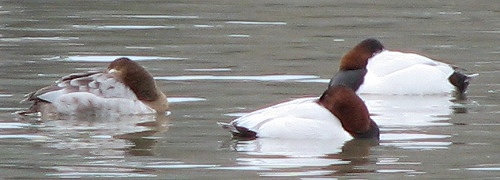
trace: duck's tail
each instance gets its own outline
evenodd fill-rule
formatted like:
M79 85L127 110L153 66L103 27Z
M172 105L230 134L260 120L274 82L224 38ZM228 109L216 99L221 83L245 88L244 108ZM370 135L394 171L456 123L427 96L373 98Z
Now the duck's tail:
M256 133L246 128L236 126L231 123L219 122L216 123L224 129L228 130L235 138L248 140L255 139L256 137Z
M457 90L457 93L461 95L465 94L466 91L471 79L479 75L478 73L469 75L465 74L464 74L458 71L454 71L454 73L447 79L449 80L451 84L455 86Z

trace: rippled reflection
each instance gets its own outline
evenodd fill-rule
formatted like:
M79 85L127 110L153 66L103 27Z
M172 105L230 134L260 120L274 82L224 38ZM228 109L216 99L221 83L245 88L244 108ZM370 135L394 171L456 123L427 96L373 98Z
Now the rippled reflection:
M380 125L387 128L390 127L405 127L428 126L447 126L452 124L449 121L452 111L451 106L454 104L449 100L452 99L448 96L393 96L389 95L387 96L361 95L361 96L368 108L373 119Z
M153 136L154 134L168 130L168 117L164 115L141 115L139 116L117 116L95 117L80 117L74 116L60 117L62 120L44 120L43 122L36 120L37 125L31 125L33 133L29 135L43 137L30 140L42 141L47 142L45 146L58 149L71 149L82 153L103 156L123 156L125 152L134 154L147 152L156 140L147 137Z
M453 125L449 122L452 111L451 107L454 103L450 101L451 97L447 96L434 95L426 96L389 96L361 95L366 104L373 118L381 128L381 145L394 146L406 149L444 149L451 144L450 135L444 134L435 134L422 130L427 127L442 126L448 126Z
M169 57L149 56L129 56L125 55L117 56L100 56L94 55L96 56L69 56L65 57L59 56L47 58L44 58L44 60L68 61L85 62L110 62L118 58L125 57L127 57L135 61L159 60L185 60L186 58L173 57Z
M4 122L0 123L0 140L5 143L11 141L26 141L42 145L41 151L47 151L43 149L56 149L63 152L67 152L70 154L61 156L61 162L50 163L43 167L52 172L45 174L49 177L71 178L124 177L155 177L155 175L144 173L138 173L137 169L133 167L125 167L122 163L126 155L141 156L153 156L152 150L157 141L156 134L167 131L169 127L169 117L165 115L135 115L133 116L108 116L104 117L94 116L79 117L75 116L59 117L62 119L52 120L45 120L41 121L39 117L29 117L23 116L16 122ZM18 166L22 166L22 164L30 162L18 162ZM6 164L0 162L0 166L5 166ZM52 156L47 153L47 158Z
M340 175L351 173L373 172L373 170L367 169L356 169L357 166L366 165L373 161L369 159L370 152L370 148L379 144L372 140L355 139L347 142L333 142L330 140L316 140L312 139L308 140L286 139L260 138L249 141L241 141L235 140L227 145L235 151L240 152L240 156L236 160L239 166L237 168L231 167L220 167L217 169L242 170L264 170L266 171L258 173L262 176L271 176L275 177L290 176L297 176Z
M318 76L312 75L266 75L244 76L227 76L205 75L188 75L186 76L169 76L155 77L155 79L159 80L180 81L204 80L241 80L246 81L244 80L259 81L296 81L306 79L313 79L318 78Z

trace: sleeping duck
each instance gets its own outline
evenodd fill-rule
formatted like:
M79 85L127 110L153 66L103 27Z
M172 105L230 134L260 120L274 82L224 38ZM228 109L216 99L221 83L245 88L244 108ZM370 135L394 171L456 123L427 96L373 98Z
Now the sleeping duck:
M104 72L94 72L76 73L65 76L58 80L54 84L29 93L23 101L27 101L34 102L28 111L20 112L23 115L40 112L43 115L53 115L64 114L68 115L89 114L101 115L116 114L120 115L137 114L165 113L168 109L168 103L165 94L159 90L151 74L145 69L137 63L127 58L120 58L113 61Z
M373 57L369 58L358 57L360 56L356 47L344 55L341 60L339 70L329 83L330 86L338 84L346 84L355 90L359 94L380 94L403 95L449 94L454 91L461 97L465 94L471 78L477 76L477 74L470 75L466 75L460 72L458 68L442 62L436 61L421 55L388 50L376 39L368 39L360 43L367 42L373 42L378 51Z

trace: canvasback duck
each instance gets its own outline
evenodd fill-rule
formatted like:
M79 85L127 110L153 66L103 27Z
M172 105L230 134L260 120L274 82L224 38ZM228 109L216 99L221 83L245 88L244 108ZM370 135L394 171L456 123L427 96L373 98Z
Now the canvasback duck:
M384 94L407 95L444 94L451 93L455 88L458 96L463 97L471 79L478 74L466 75L457 70L459 69L448 64L441 62L416 54L386 50L382 44L376 39L368 39L363 41L342 57L338 73L331 79L329 86L340 84L347 84L355 90L359 94ZM367 56L373 51L373 57L367 58L362 57ZM371 46L363 45L364 44L371 44Z
M466 75L459 71L459 68L453 66L445 63L433 60L424 56L412 53L406 53L388 50L384 50L369 60L367 66L368 72L365 76L365 81L358 90L358 93L365 94L405 94L409 95L413 94L417 95L430 94L447 94L455 91L457 95L463 95L466 91L471 78L479 74Z
M137 63L127 58L120 58L113 61L104 72L96 72L76 73L65 76L58 80L54 84L29 93L23 101L31 101L33 104L28 111L20 112L22 115L34 113L50 114L54 115L61 114L71 115L86 114L104 115L113 114L123 115L128 114L140 114L165 113L168 109L168 103L165 94L158 89L152 75L145 69Z
M379 130L377 125L369 116L368 110L364 103L355 93L351 88L342 85L329 87L320 98L302 98L286 102L255 111L236 119L229 123L219 123L223 128L228 130L236 137L245 139L264 138L308 139L332 139L340 141L346 141L355 138L379 138Z

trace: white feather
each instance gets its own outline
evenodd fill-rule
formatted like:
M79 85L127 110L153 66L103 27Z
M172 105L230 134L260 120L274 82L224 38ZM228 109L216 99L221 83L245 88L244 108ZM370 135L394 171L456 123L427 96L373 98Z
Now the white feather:
M106 98L97 96L91 93L85 92L75 92L71 93L68 93L60 96L52 103L57 109L60 113L67 114L79 114L89 112L100 115L103 114L144 114L155 113L155 110L146 105L140 101L131 99L119 98Z

